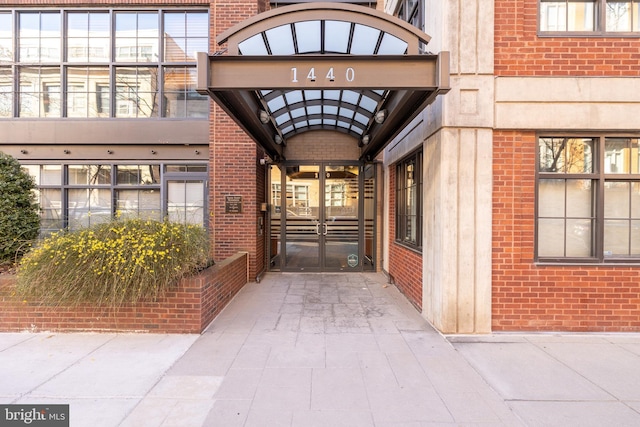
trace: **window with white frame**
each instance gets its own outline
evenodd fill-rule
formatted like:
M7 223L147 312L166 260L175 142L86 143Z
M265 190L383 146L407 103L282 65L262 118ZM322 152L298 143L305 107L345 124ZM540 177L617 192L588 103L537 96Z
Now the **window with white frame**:
M632 137L604 136L590 137L557 137L545 136L538 139L538 169L536 210L536 256L539 261L576 262L640 262L640 160L639 147L640 139Z
M539 29L541 33L584 33L588 34L617 33L635 33L640 32L640 0L540 0L539 19Z

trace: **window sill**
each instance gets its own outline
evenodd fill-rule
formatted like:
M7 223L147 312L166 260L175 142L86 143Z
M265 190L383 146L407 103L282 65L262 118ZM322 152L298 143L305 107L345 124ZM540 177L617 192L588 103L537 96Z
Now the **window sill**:
M398 246L400 246L408 250L417 254L422 255L422 247L419 247L413 246L399 240L394 240L394 243Z
M579 261L575 262L569 261L535 261L534 265L538 267L633 267L640 268L640 260L634 262L626 261L605 261L607 262L595 261L591 262L587 261Z

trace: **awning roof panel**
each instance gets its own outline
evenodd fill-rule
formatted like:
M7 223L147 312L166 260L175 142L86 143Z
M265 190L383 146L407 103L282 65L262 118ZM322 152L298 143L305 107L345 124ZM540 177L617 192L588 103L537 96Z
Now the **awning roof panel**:
M278 8L256 16L222 33L218 38L218 43L227 43L227 55L199 55L198 92L207 93L273 157L283 157L282 141L296 134L314 129L331 129L350 134L363 143L362 156L375 154L435 96L448 90L448 55L420 55L419 50L430 38L403 21L367 7L335 3L306 3ZM385 114L384 121L375 119L383 109Z

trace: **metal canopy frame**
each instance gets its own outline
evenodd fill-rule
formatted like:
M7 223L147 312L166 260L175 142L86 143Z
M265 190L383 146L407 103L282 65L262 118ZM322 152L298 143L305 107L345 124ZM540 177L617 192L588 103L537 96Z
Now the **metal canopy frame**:
M361 160L371 160L422 110L439 95L449 91L449 53L421 54L419 49L428 42L429 37L407 23L392 16L363 6L334 3L304 3L278 8L255 16L220 34L217 40L220 45L226 44L226 49L214 55L199 52L197 92L208 95L276 161L285 160L286 139L300 133L317 129L330 129L348 134L359 140Z

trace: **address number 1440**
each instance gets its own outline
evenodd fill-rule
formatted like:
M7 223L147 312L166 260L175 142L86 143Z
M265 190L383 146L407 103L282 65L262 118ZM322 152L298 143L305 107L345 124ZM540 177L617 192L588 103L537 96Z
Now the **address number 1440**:
M349 66L345 71L345 78L347 82L353 82L355 79L355 70ZM291 83L298 83L298 67L291 67ZM306 78L311 81L316 81L316 70L313 66L308 72ZM325 78L330 81L335 81L335 71L333 67L331 67L326 74Z

